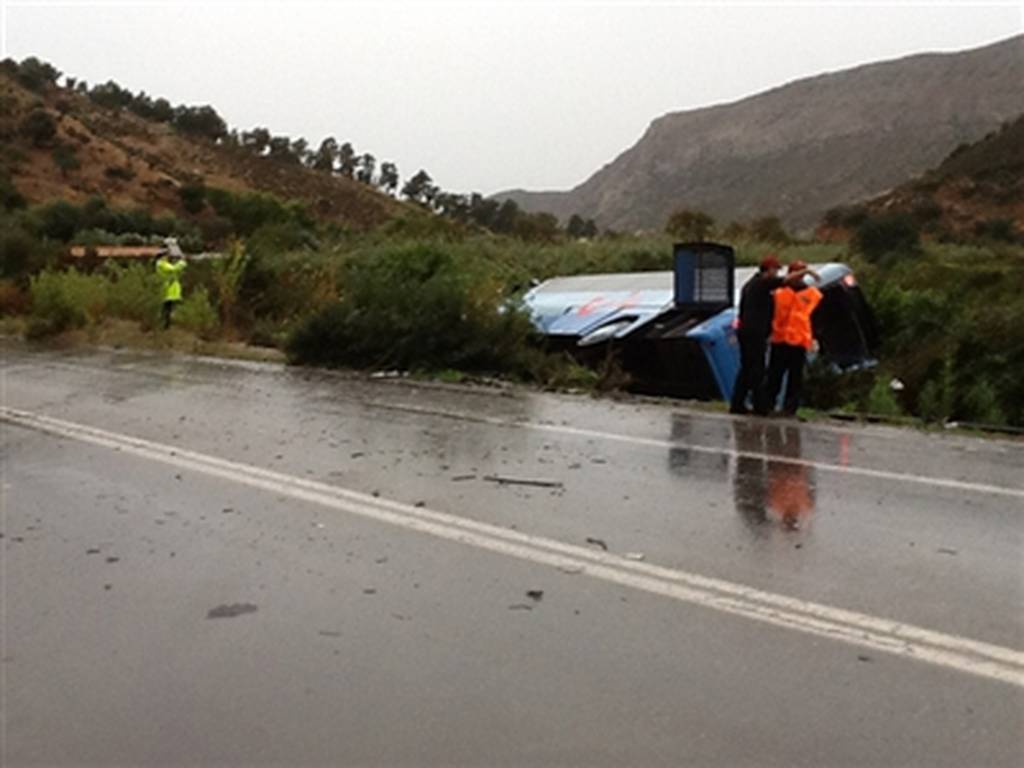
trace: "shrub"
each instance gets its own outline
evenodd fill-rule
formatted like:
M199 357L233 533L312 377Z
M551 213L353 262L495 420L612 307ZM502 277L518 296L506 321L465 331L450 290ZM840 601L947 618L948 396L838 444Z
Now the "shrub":
M1011 219L1007 218L997 218L977 222L975 226L975 232L977 236L1000 242L1014 243L1018 240L1019 236L1015 222Z
M70 241L82 226L83 220L81 209L68 202L61 199L36 210L40 234L46 237L65 242Z
M80 169L81 164L76 154L73 146L61 142L53 151L52 154L53 161L60 171L62 176L66 176L69 172Z
M1004 425L1007 421L1006 416L1000 405L997 391L987 380L981 379L968 387L962 399L963 418L969 421L991 425Z
M3 232L0 236L0 277L11 278L19 277L39 266L42 260L43 252L41 244L27 231L10 220L0 220L3 225Z
M30 296L12 279L0 279L0 316L18 315L27 313L31 305Z
M105 276L109 281L107 297L107 310L111 316L137 321L146 329L156 328L159 316L162 293L162 284L159 277L148 264L135 263L124 266L111 265L107 267Z
M701 241L710 235L714 227L715 221L711 216L701 211L678 209L671 214L665 225L665 233L682 240Z
M8 211L26 207L27 202L23 195L18 191L9 174L6 170L0 168L0 207Z
M186 211L191 214L197 214L205 208L205 202L206 190L205 185L201 182L185 184L178 191L183 206Z
M853 238L854 247L870 262L876 262L891 254L915 254L920 252L920 237L918 227L911 215L898 213L870 216L858 225Z
M32 322L29 328L29 335L36 338L83 326L98 319L104 311L107 297L107 281L99 275L87 275L72 269L66 272L46 270L32 278L30 285L32 304Z
M20 126L20 133L30 140L35 147L42 147L49 145L55 137L57 132L56 122L44 109L35 109L26 116Z
M867 397L866 408L867 413L874 415L889 416L901 416L904 411L896 399L890 386L888 375L878 375Z
M173 320L175 324L206 339L210 339L216 336L219 326L217 313L210 302L209 295L205 287L200 286L189 293L175 310Z
M524 353L533 329L527 317L517 310L501 311L501 293L493 278L454 258L450 252L436 245L418 244L367 252L346 264L341 300L306 318L288 339L287 350L292 362L340 366L438 370L447 368L472 371L528 373Z
M129 181L135 177L135 172L130 166L127 165L123 166L109 166L105 168L104 173L108 178L120 180Z

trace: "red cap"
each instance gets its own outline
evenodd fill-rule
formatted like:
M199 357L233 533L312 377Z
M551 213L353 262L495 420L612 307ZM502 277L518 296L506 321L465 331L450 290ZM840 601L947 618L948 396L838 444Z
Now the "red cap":
M760 271L766 271L770 269L781 269L782 265L777 256L773 254L770 254L761 260L760 265Z
M807 270L807 263L801 260L793 260L788 266L788 273L794 273L803 270Z

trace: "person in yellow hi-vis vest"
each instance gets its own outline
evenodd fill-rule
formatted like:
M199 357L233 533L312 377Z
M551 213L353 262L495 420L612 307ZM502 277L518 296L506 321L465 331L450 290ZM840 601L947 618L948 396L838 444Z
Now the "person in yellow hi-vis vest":
M181 275L187 265L182 252L175 239L169 237L165 242L168 250L156 262L156 271L162 281L162 313L163 329L169 329L172 313L175 307L182 299Z

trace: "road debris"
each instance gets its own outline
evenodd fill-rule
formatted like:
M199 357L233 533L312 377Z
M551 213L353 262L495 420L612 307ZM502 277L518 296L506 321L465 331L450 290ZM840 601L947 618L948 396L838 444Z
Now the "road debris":
M604 551L608 551L608 547L605 541L601 539L590 537L586 538L586 542L593 545L598 546Z
M558 566L558 570L564 573L572 575L582 573L584 569L583 566L577 565L562 565Z
M485 481L498 483L500 485L522 485L538 487L557 488L563 487L563 483L559 481L543 479L519 478L507 476L493 475L488 475L483 478Z
M476 479L477 475L475 474L467 474L454 476L451 479L452 482L462 482L471 480Z
M509 610L528 611L532 611L532 606L528 604L522 603L517 603L509 606Z
M937 549L937 553L955 556L958 555L958 550L951 548L941 547Z
M643 553L635 552L628 552L623 555L625 559L633 561L642 561L645 559L645 555Z
M540 602L543 598L544 592L543 590L530 590L526 592L526 596L532 600L536 602Z
M256 605L248 603L237 603L228 605L228 604L218 606L210 610L207 615L207 619L232 618L245 614L255 612L259 609Z

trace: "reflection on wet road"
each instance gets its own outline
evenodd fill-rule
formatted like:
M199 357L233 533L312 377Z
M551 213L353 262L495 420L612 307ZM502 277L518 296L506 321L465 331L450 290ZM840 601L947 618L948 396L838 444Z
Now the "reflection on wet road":
M797 425L770 420L751 420L743 419L732 422L736 450L742 454L736 457L733 473L734 498L737 511L756 533L764 536L764 526L769 523L781 524L784 529L794 531L808 528L815 505L814 470L809 465L745 454L759 454L787 459L801 459L801 430Z
M706 415L667 405L367 380L278 367L107 353L37 354L13 346L5 351L3 407L30 415L3 423L5 645L3 654L9 763L122 763L629 764L655 765L1020 764L1023 689L1013 682L1024 668L1021 571L1024 450L1016 443ZM785 712L804 712L797 730Z

